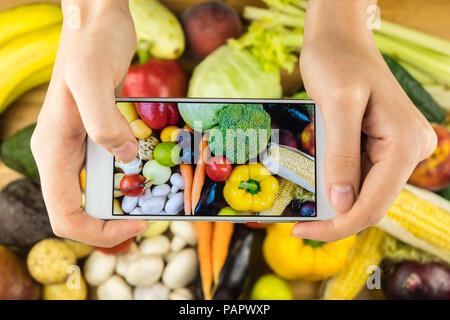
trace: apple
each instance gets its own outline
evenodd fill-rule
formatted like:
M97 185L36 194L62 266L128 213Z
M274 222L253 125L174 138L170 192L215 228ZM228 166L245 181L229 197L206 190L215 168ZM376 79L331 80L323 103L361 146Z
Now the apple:
M315 147L314 122L310 122L304 129L301 134L301 145L304 150L313 157L315 154Z
M414 185L420 187L433 191L437 191L445 188L450 185L450 132L446 127L436 124L432 124L433 129L434 129L438 139L437 146L434 152L429 157L418 164L410 177L409 182Z

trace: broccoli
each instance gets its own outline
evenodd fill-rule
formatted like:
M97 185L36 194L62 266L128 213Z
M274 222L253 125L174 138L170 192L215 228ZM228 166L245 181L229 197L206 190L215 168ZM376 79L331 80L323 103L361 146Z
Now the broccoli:
M229 104L219 111L217 115L218 125L209 131L209 146L213 154L221 156L224 155L232 162L242 164L255 157L267 147L271 134L271 119L268 113L266 112L261 104Z

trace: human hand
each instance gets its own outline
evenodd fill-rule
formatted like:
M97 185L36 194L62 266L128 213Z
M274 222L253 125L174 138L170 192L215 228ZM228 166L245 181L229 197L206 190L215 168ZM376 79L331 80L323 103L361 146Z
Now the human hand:
M371 31L366 25L367 16L365 14L367 6L377 1L359 1L347 0L333 1L311 0L308 5L304 42L300 60L302 77L308 94L319 106L325 122L327 143L325 166L325 179L328 197L332 207L339 213L331 220L317 222L299 223L293 229L293 235L303 238L324 241L333 241L347 237L379 222L392 204L418 163L432 153L437 143L436 135L430 125L415 107L392 74L375 45ZM366 135L361 142L361 131Z
M128 123L115 106L115 92L120 93L121 84L128 70L136 45L136 38L133 22L128 9L128 0L111 1L67 0L62 3L65 17L60 44L52 78L31 143L32 150L40 173L42 190L53 230L56 235L98 246L114 246L144 231L148 225L145 221L134 220L122 221L106 221L95 219L82 210L79 176L85 161L86 133L96 142L100 144L122 161L131 161L137 154L137 143ZM71 14L80 9L80 28L70 23L72 17L67 17L69 5Z

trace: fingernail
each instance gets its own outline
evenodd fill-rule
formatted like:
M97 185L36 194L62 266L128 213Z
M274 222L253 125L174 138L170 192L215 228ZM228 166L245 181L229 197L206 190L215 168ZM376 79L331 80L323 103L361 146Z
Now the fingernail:
M334 209L339 212L345 212L350 210L353 205L355 197L352 186L348 185L333 185L331 188L331 204Z
M111 151L114 155L114 156L120 160L125 162L130 161L135 157L137 152L136 145L131 142L132 141L128 141L119 147L115 148L114 147Z

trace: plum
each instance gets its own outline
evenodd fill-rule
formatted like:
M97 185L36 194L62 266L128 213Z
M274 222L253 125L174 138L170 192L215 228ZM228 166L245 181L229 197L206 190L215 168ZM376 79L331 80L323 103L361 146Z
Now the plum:
M232 7L222 2L212 1L208 1L193 6L184 12L182 18L182 22L185 32L188 49L191 55L198 59L202 59L219 47L226 43L227 39L232 38L236 38L240 36L242 32L242 25L238 14Z
M298 143L297 143L295 135L290 131L286 130L280 130L280 144L288 146L292 148L298 148Z

